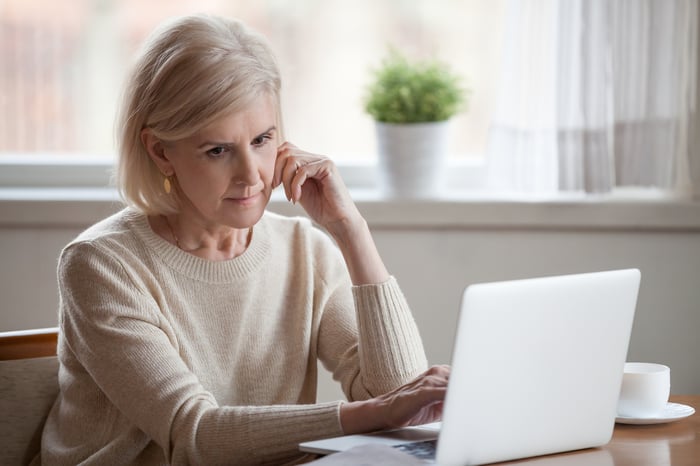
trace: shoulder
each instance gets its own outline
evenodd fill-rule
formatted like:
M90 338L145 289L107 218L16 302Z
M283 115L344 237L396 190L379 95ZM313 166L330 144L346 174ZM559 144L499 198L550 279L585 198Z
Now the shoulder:
M340 250L328 234L306 217L287 217L267 211L262 220L265 230L270 233L275 257L288 257L289 264L297 270L309 270L319 281L332 286L339 284L349 284L349 278L346 265Z
M313 225L308 218L300 216L287 216L266 210L264 213L260 223L270 228L274 231L283 234L288 234L300 230L304 230L309 228Z
M130 208L126 208L92 225L82 232L73 240L68 245L79 243L99 241L104 239L117 237L121 235L131 234L133 227L133 222L141 219L145 220L145 215Z
M261 221L262 224L275 243L286 242L295 247L311 248L312 250L323 249L328 249L333 250L337 249L328 234L315 225L311 220L306 217L296 216L290 217L267 211L266 211Z
M127 257L129 251L134 252L140 248L139 244L134 233L135 224L147 222L145 215L130 208L126 208L115 214L96 223L85 230L67 244L61 253L60 264L64 265L68 264L77 265L83 263L88 259L97 260L99 256L106 257Z

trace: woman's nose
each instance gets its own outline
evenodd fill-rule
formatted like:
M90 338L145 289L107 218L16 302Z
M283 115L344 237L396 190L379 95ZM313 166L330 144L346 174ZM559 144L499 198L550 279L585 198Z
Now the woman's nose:
M240 152L238 157L236 157L237 163L234 168L233 179L235 184L242 184L250 186L256 184L259 179L259 173L257 164L255 160L254 154L252 154L250 150L245 150Z

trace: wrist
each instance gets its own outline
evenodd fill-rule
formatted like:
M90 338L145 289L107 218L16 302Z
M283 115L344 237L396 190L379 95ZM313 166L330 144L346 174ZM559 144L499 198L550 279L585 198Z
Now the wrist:
M377 250L367 223L358 211L356 215L339 220L323 226L335 241L345 260L353 285L377 284L382 283L388 280L390 276L383 263Z
M347 244L352 244L357 240L358 236L362 236L369 232L369 228L365 219L358 213L352 217L348 217L328 223L324 227L337 243L341 246Z
M380 400L375 398L369 400L349 402L341 404L340 409L340 421L343 432L347 435L371 432L383 429L387 427L383 414L383 405Z

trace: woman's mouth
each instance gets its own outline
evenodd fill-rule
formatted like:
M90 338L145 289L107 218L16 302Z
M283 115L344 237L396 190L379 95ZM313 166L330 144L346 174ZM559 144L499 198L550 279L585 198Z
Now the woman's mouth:
M259 198L262 192L260 192L247 196L239 196L229 197L224 200L228 201L233 202L240 205L249 205L255 203Z

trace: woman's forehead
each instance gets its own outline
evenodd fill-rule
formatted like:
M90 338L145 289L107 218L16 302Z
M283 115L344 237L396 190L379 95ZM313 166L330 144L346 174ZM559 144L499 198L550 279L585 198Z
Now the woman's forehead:
M216 118L193 134L190 139L205 139L212 138L220 140L225 140L229 138L248 137L252 135L258 135L277 128L278 113L276 105L273 99L265 98L267 99L259 99L242 109L228 113Z

